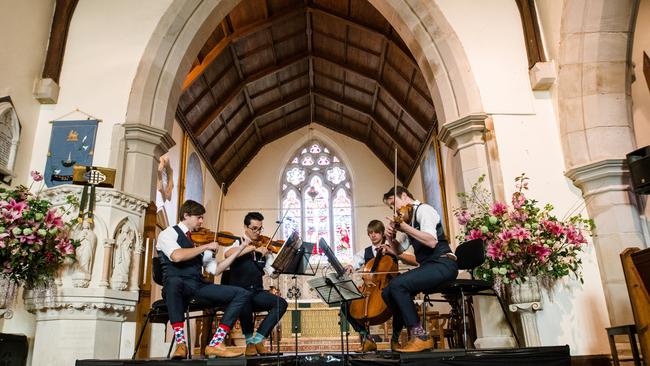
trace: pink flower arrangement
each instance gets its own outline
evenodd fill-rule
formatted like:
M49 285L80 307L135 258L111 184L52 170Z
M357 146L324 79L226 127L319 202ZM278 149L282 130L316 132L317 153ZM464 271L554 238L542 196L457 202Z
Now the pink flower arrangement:
M24 186L19 186L12 189L0 188L0 276L4 276L16 284L31 287L45 282L52 278L66 258L74 258L75 249L78 243L69 236L70 225L64 222L62 217L64 213L53 207L49 201L40 199ZM31 174L33 181L38 182L42 180L42 174L32 170Z
M520 283L535 275L545 287L551 287L554 282L566 276L573 275L582 282L581 263L580 254L587 243L586 237L593 229L593 222L578 216L571 217L566 220L560 220L551 213L553 207L548 204L540 208L537 201L527 197L525 193L528 189L528 178L523 174L515 179L516 189L511 198L511 207L502 202L494 202L489 192L481 187L484 177L480 177L473 187L471 194L465 193L458 194L464 203L463 207L455 210L454 214L461 227L461 232L457 238L460 242L479 238L485 241L487 259L483 265L475 269L475 275L482 279L494 281L496 289L513 282Z

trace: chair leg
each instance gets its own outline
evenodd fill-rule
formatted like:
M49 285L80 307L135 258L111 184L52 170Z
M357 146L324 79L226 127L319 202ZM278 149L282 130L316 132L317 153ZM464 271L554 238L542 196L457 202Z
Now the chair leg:
M521 347L521 344L517 334L514 329L514 327L511 321L509 316L505 305L501 297L495 291L494 294L498 301L504 314L504 316L508 324L512 334L515 339L518 348Z
M422 305L422 319L421 323L424 328L425 332L427 332L426 312L426 311L428 296L426 295L424 295Z
M633 356L634 365L637 366L641 366L641 362L638 349L636 340L635 333L633 333L628 330L628 336L631 347L631 351Z
M168 359L170 358L171 352L172 349L174 344L175 344L175 336L174 336L171 341L170 344L168 351L167 358ZM166 330L165 331L166 333Z
M192 359L192 351L193 351L192 347L191 334L190 322L189 305L186 309L185 315L187 332L188 350L188 359Z
M461 306L462 312L463 332L463 345L466 350L467 348L467 329L466 310L465 303L466 299L465 294L461 286Z
M135 360L138 351L147 325L151 317L151 311L147 313L147 316L140 332L137 343L136 344L134 352L131 359Z

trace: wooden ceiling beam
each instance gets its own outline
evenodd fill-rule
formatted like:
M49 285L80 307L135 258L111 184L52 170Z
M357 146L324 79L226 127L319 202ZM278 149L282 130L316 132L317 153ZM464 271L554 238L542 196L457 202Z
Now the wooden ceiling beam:
M373 123L379 127L386 135L390 136L392 143L402 146L411 146L405 141L398 141L396 138L396 134L390 132L380 123L375 119L370 110L366 109L362 106L352 102L341 99L337 96L325 90L315 89L312 93L317 96L327 100L338 105L345 107L362 115L369 119ZM321 107L326 108L326 107L321 105Z
M249 84L265 77L271 76L276 74L285 68L290 66L307 58L309 53L303 53L287 59L280 63L261 70L249 76L237 85L229 94L224 101L215 108L206 119L205 119L197 126L193 127L193 132L198 136L211 124L215 121L218 115L222 113L226 106Z
M304 13L306 10L305 6L284 12L278 12L278 14L255 22L232 32L228 29L227 35L223 38L208 52L206 56L197 67L193 68L188 74L183 83L182 89L183 93L205 70L231 43L235 43L246 36L271 27L288 19L298 14Z
M403 52L411 66L419 68L416 61L411 55L410 50L401 48L403 47L396 43L391 39L384 34L379 31L374 29L355 22L347 17L336 14L330 11L320 7L312 5L307 8L308 12L325 15L332 18L336 19L342 22L351 27L370 33L383 39L393 44Z
M236 132L232 134L231 138L225 143L222 146L213 156L220 156L222 155L231 148L248 128L255 123L255 121L275 111L275 110L283 108L292 103L308 95L310 90L304 89L285 97L281 100L277 101L258 109L256 115L252 116L241 124L241 127ZM210 162L213 164L217 159L214 159Z
M353 65L341 63L321 54L313 54L311 57L325 61L355 75L370 81L379 85L379 88L383 90L401 110L420 125L423 129L428 131L430 127L426 122L414 116L398 98L394 96L390 90L382 84L380 80L376 79L374 76L363 70Z
M208 169L218 184L225 182L223 178L215 168L214 165L207 163L211 161L207 156L206 152L202 145L199 144L197 136L187 131L190 131L190 127L187 120L183 114L177 111L176 116L177 119L184 128L190 139L197 148L196 149L205 162Z

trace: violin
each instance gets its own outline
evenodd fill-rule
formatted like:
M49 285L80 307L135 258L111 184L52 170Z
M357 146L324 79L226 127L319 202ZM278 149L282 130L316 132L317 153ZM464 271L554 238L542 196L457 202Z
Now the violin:
M228 246L232 245L235 241L240 240L241 242L241 238L232 234L231 232L224 231L220 231L217 233L206 228L200 228L197 230L192 232L192 241L198 245L202 245L210 243L215 241L221 246Z

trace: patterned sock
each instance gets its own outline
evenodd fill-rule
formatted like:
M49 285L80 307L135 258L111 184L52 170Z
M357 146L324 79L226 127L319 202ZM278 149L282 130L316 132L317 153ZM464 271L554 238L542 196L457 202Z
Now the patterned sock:
M184 323L182 322L172 323L172 327L174 331L175 339L175 343L177 344L181 343L185 343L184 327Z
M252 340L252 343L256 344L264 341L265 337L258 333L256 333Z
M362 341L362 342L366 340L368 337L368 332L366 330L362 330L360 331L359 332L360 337Z
M428 338L424 329L420 323L417 324L411 328L411 336L413 337L417 337L423 340L427 340Z
M209 343L209 346L214 347L220 345L224 340L226 336L230 330L230 327L223 324L220 324L215 333L212 339Z
M255 343L253 341L253 334L244 334L246 342L246 344L251 344Z

